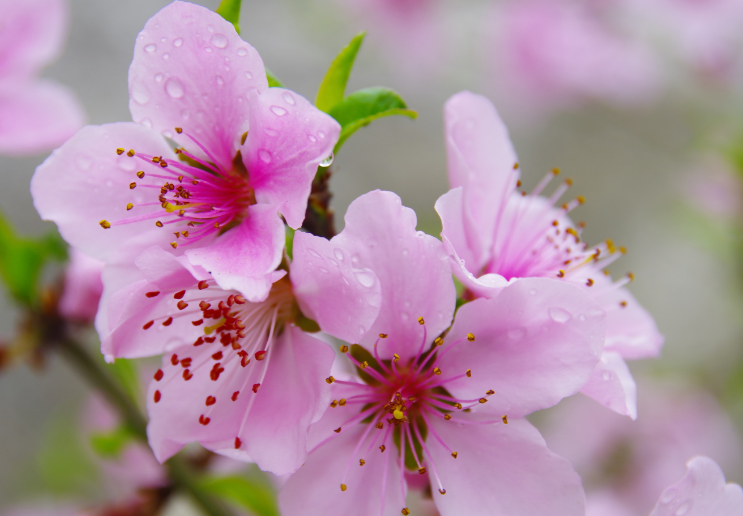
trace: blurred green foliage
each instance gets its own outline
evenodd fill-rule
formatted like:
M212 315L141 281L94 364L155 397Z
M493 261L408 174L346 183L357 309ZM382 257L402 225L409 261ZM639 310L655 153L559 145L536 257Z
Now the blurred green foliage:
M216 11L219 14L228 21L233 24L238 34L240 34L239 21L241 5L241 0L222 0L222 1Z
M253 467L247 474L218 477L213 477L202 480L201 487L206 492L232 502L258 516L279 516L276 491L274 486L266 475L260 471L257 467Z

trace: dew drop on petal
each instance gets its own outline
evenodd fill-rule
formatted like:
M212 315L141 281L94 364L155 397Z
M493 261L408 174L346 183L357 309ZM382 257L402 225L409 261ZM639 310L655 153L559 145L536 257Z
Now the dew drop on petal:
M366 332L366 330L364 326L360 326L359 329L359 334L363 336Z
M154 52L157 48L157 46L153 43L147 44L144 48L145 51L150 53Z
M217 33L212 36L210 42L216 47L222 49L228 47L228 40L226 36L222 34Z
M293 96L288 92L284 92L282 96L285 101L290 105L295 105L295 100Z
M340 261L341 261L344 259L344 255L343 251L339 248L335 248L334 250L334 254L336 258Z
M361 285L367 288L371 288L375 284L375 280L374 276L371 272L367 271L355 271L354 273L357 279Z
M688 513L692 506L693 505L691 501L687 501L681 505L675 512L675 516L682 516Z
M253 74L250 72L249 71L245 72L245 74L246 78L251 79L253 78Z
M82 170L89 170L91 167L93 162L91 158L87 156L78 156L76 159L76 165Z
M258 151L258 155L261 160L266 164L270 163L272 159L271 154L267 151L263 149L262 149Z
M183 39L181 38L177 38L173 41L173 45L176 47L180 47L182 45L183 41Z
M238 56L246 56L248 52L247 48L241 47L236 52Z
M205 52L209 53L213 52L213 48L211 47L205 47L204 50Z
M133 83L130 94L132 99L137 103L141 105L144 105L148 103L150 99L150 95L145 85L138 81Z
M553 321L560 323L564 323L572 319L572 315L564 309L559 307L553 307L549 309L549 314Z
M190 116L190 112L187 110L185 109L181 111L181 116L183 120L187 120Z
M151 128L153 125L151 119L147 118L145 118L140 121L140 123L143 125L149 128Z
M183 85L181 81L176 77L171 77L166 81L165 86L166 91L171 98L177 99L182 98L185 93Z
M265 128L264 130L265 134L266 134L273 137L278 136L279 132L277 130L270 128Z
M354 266L358 265L359 261L359 256L357 255L353 255L351 259L351 261Z
M333 162L334 158L334 154L332 152L329 156L319 163L320 168L321 167L329 167Z
M536 295L537 291L536 289L530 289L529 292L530 295ZM464 262L463 259L462 262Z
M521 328L516 328L518 329L512 329L507 332L508 337L514 340L517 340L523 338L526 334L526 333L525 329Z
M277 116L283 116L287 114L287 110L279 106L273 106L269 109Z
M163 60L168 60L170 55L170 54L166 52L166 53L163 54L162 57Z
M155 76L155 78L156 82L160 82L162 81L164 77L162 73L157 73Z
M405 321L409 320L409 315L408 313L403 311L400 315L402 320Z
M585 314L580 314L578 317L579 320L581 321L585 321L586 319L586 318Z
M602 379L606 381L610 380L612 376L610 372L608 371L603 371L601 377L602 375Z
M674 489L670 489L663 493L663 494L660 499L661 504L668 504L670 503L677 498L678 494L678 490Z
M324 137L325 139L325 133L323 131L319 131L318 134L319 138L323 139Z
M224 84L224 79L220 76L216 76L216 81L219 86L225 85Z
M317 138L312 135L307 135L309 140L314 143L315 142L317 141Z

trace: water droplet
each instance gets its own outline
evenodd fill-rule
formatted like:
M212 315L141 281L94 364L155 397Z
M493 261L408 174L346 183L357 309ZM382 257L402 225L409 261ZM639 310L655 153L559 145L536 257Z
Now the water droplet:
M366 328L365 330L364 326L359 326L359 331L360 335L364 335L366 332Z
M273 106L269 109L276 115L279 116L283 116L287 114L287 110L279 106Z
M687 501L681 505L675 512L675 516L682 516L688 513L692 506L693 505L691 501Z
M336 258L340 261L341 261L344 259L344 255L343 251L339 248L335 248L334 250L334 254Z
M264 130L265 134L266 134L273 137L278 136L279 132L277 130L270 128L265 128Z
M585 321L586 319L586 318L585 314L580 314L578 317L579 320L581 321Z
M150 53L154 52L157 48L157 46L153 43L147 44L144 48L145 51Z
M91 158L87 156L78 156L76 160L76 165L82 170L89 170L91 167L93 162Z
M213 25L208 25L208 27L207 28L210 33L214 33L215 29Z
M205 52L209 53L213 52L213 48L211 47L206 47L204 48Z
M530 295L536 295L537 291L536 289L530 289L529 292Z
M163 60L168 60L170 56L170 54L168 53L164 53L162 57Z
M321 256L318 252L311 248L309 250L308 248L308 253L313 256L317 258L321 258Z
M353 255L351 259L352 265L357 266L359 262L359 256L357 255Z
M187 110L185 109L181 111L181 116L183 119L184 120L188 120L190 116L190 112Z
M258 151L258 155L261 160L266 164L270 163L272 159L271 154L267 151L262 149Z
M150 94L146 86L140 81L137 81L133 83L131 91L131 97L137 104L144 105L148 103L150 99Z
M554 321L559 323L563 323L567 322L572 319L572 315L564 309L559 307L553 307L549 309L549 315Z
M222 49L227 47L229 42L226 36L218 33L213 35L210 41L216 47Z
M228 72L232 69L229 66L225 65L224 67L224 71L227 72Z
M162 44L163 43L167 42L167 38L166 37L162 37L161 40Z
M355 271L354 273L359 283L363 286L367 288L371 288L375 283L375 277L371 272L367 271Z
M251 79L253 78L253 74L250 72L245 72L245 75L247 79Z
M409 320L409 315L408 313L403 311L400 315L402 320L405 321Z
M603 371L601 377L602 375L602 379L606 381L610 380L612 376L610 372L608 371Z
M663 504L668 504L672 502L672 501L676 499L679 493L677 489L667 489L662 495L659 501Z
M123 156L117 159L117 165L123 170L129 172L133 171L136 167L136 162L124 154Z
M282 96L285 101L290 105L294 106L295 104L295 100L293 96L288 92L284 92Z
M238 56L246 56L248 52L247 48L241 47L236 52Z
M522 328L516 328L518 329L513 329L508 331L507 333L508 337L514 340L517 340L523 338L526 334L526 330Z
M313 135L307 135L309 140L314 143L315 142L317 141L317 137L316 139Z
M173 45L176 47L180 47L182 45L183 41L183 39L182 38L178 38L173 41Z
M165 130L163 131L162 132L163 136L164 136L167 138L172 138L173 136L172 132L169 130Z
M403 249L402 251L402 255L404 256L408 256L409 252L409 250L407 249Z
M171 77L166 81L165 86L166 91L171 98L177 99L182 98L185 93L184 87L181 81L176 77Z
M324 273L328 273L329 272L326 268L320 267L319 270Z
M329 167L333 162L334 158L334 154L332 152L329 156L319 163L320 168L321 167Z
M155 78L156 82L160 82L162 81L164 77L162 73L159 73L155 75Z
M225 85L224 84L224 79L220 76L216 76L216 81L219 86Z
M151 128L153 125L151 119L147 118L145 118L140 121L140 123L143 125L149 128Z

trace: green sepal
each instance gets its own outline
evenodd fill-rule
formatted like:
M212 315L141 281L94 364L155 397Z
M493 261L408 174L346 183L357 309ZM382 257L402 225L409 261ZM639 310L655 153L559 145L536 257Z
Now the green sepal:
M355 36L347 46L341 50L332 63L323 79L318 91L315 103L316 107L322 111L328 113L339 103L343 100L347 83L357 54L366 34L364 31Z
M407 109L406 103L394 90L383 87L372 87L357 91L349 95L336 104L328 113L341 124L342 130L338 141L334 149L336 154L345 141L360 128L366 126L374 120L384 117L396 115L402 115L413 119L417 118L417 112Z
M266 67L265 71L269 87L284 87L283 83L267 68Z
M302 313L296 318L295 322L298 327L304 331L310 333L316 333L322 330L321 329L316 321L306 317Z
M222 0L216 11L217 14L221 15L224 19L233 24L238 34L240 34L239 22L241 6L241 0Z
M104 458L113 459L119 458L126 446L135 441L137 437L126 426L122 425L109 432L102 432L90 434L90 444L93 450L99 455Z
M295 230L288 226L285 226L285 247L286 253L289 259L293 261L293 243L294 237L296 230Z
M205 479L201 482L201 488L208 493L236 504L258 516L279 516L279 511L275 491L271 482L257 468L253 468L248 474L219 477L213 477Z

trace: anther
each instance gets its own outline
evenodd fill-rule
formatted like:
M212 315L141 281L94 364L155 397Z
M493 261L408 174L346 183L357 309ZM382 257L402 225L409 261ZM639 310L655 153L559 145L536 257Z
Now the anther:
M342 398L343 399L340 399L338 403L340 407L341 406L345 406L346 404L346 400Z
M143 171L139 171L136 173L137 177L141 179L145 177L145 172Z
M198 284L198 289L201 290L208 288L208 282L205 280L201 280Z
M326 378L326 380L325 380L327 384L331 384L334 383L335 380L333 376L329 376L331 377Z
M630 282L634 281L635 277L633 273L631 272L627 273L627 275Z
M155 297L160 294L160 291L151 291L153 292L148 292L144 295L149 298Z
M458 402L454 404L455 407L460 410L462 409L462 407L461 403Z
M181 134L183 130L181 129L183 128L177 127L176 126L175 130L177 134Z
M467 377L471 377L472 376L471 369L469 369L466 371L466 375Z
M99 225L104 229L109 229L111 226L110 222L104 219L99 222Z
M494 390L491 389L486 392L486 395L491 395L495 394Z
M591 286L593 286L594 282L594 280L590 278L586 281L586 285L590 287Z
M446 494L446 490L444 489L440 489L438 490L441 495L445 495Z
M180 362L179 361L177 354L173 354L171 357L171 364L175 366L176 365Z
M395 353L396 354L393 354L394 359L393 360L394 362L398 362L400 359L399 355Z
M468 341L472 342L473 340L474 342L475 338L474 334L470 333L468 333L467 336Z
M455 451L451 453L451 456L455 459L457 458L458 454L459 453Z
M436 346L440 346L443 345L444 341L441 337L437 337L434 341L434 345Z
M565 271L563 270L559 270L559 273L558 271L557 275L559 278L564 278L565 276Z
M361 466L365 465L365 461L364 459L360 459L359 461L359 465Z
M178 246L179 245L175 242L171 242L170 244L172 248L176 249Z
M379 336L380 338L384 339L388 338L388 334L380 333Z
M349 347L346 345L342 345L340 348L340 352L343 353L347 353L349 351Z
M185 369L182 375L182 376L185 381L186 381L190 380L193 376L194 375L190 373L189 369Z
M142 328L145 330L149 329L154 323L154 320L152 320L144 324Z
M478 400L480 404L483 404L487 402L487 399L485 398L481 398Z
M503 415L502 418L502 420L504 424L508 424L508 422L507 415Z
M449 420L451 420L451 416L449 414L445 414L444 417L444 419L448 421Z
M196 320L192 321L192 325L195 326L200 326L205 321L202 319L198 319L200 320ZM203 343L203 340L200 342Z
M554 176L555 176L559 175L561 171L560 170L559 168L553 168L551 171Z
M127 152L127 156L129 157L133 157L135 155L135 151L132 149L131 149Z
M133 209L133 203L128 203L126 207L127 212L128 211L132 209Z
M241 137L241 145L244 145L246 140L247 140L248 134L247 130Z
M345 492L347 490L347 486L345 484L341 484L340 487L341 491Z
M343 427L339 427L333 431L336 433L340 433L342 428Z
M136 182L132 182L129 184L129 188L132 189L136 188L137 185Z
M240 438L238 437L236 437L234 443L234 447L235 449L239 449L240 448L242 443Z
M174 318L170 317L169 318L165 320L162 324L164 326L170 326L172 323Z
M217 360L221 360L223 356L222 352L220 351L218 351L211 356L212 359Z
M517 180L517 188L521 187L522 183L521 180Z
M154 402L157 403L161 400L161 394L159 390L156 390L154 394Z
M441 371L440 368L436 367L435 369L434 367L433 373L437 375L441 375Z
M386 446L385 445L381 445L379 448L382 453L386 450Z
M188 303L185 303L187 302L180 300L177 304L178 309L181 310L182 310L188 307Z
M575 199L577 200L580 205L581 203L581 205L585 203L585 197L581 196L579 196Z
M403 516L408 516L410 513L409 509L407 508L403 508L401 512Z
M384 423L380 421L381 422L377 423L376 428L381 429L379 430L383 429Z
M338 406L338 402L337 400L333 400L330 405L331 408L336 408Z
M125 151L125 149L123 148L117 148L116 151L117 155L122 155Z
M164 374L162 370L160 369L158 369L155 374L153 378L156 380L154 381L161 381L164 376Z
M519 165L518 163L514 163L513 168L515 170L519 169Z
M232 394L231 399L233 402L236 401L239 395L239 391L236 391Z
M155 225L158 227L163 227L163 223L160 221L156 221Z
M366 361L364 361L358 365L362 369L366 369L368 366L368 362Z
M424 467L422 467L418 469L419 474L421 474L421 475L426 473L426 468Z
M559 221L558 220L554 220L552 223L552 226L557 227L559 225Z
M418 318L418 322L420 325L424 325L425 323L423 316Z
M182 367L186 368L190 367L190 366L192 362L192 358L188 357L181 360L180 361Z
M256 393L257 393L259 388L261 384L259 383L255 384L253 384L252 389L253 392Z
M256 360L260 361L264 359L267 351L263 350L255 353L255 356Z
M621 301L620 304L621 307L624 308L626 307L628 303L625 301Z
M210 418L203 416L205 415L200 415L199 422L201 424L205 426L209 424L210 420Z
M213 396L208 396L206 399L205 404L206 406L210 406L215 404L216 402L216 398Z

